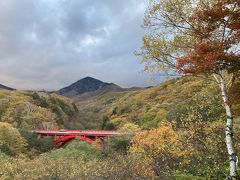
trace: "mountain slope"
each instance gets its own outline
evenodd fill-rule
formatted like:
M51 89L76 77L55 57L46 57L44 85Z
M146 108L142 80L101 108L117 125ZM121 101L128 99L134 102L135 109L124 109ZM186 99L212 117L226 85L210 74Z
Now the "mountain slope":
M129 93L134 93L132 92L125 91L121 92L110 92L95 96L91 96L88 94L84 94L81 96L74 98L75 103L77 106L79 111L78 114L76 121L76 126L79 127L78 123L87 129L100 129L102 126L101 121L106 111L110 109L114 106L114 103L124 96Z
M1 84L0 85L0 89L9 90L16 90L10 87L5 86Z
M133 89L127 90L129 89L122 88L119 86L115 84L111 83L108 83L110 84L104 86L101 88L97 90L92 92L88 92L75 96L74 99L76 101L81 101L95 99L100 97L105 94L110 93L119 92L132 91L136 89L131 90Z
M70 128L71 125L77 110L76 106L73 103L71 99L54 94L40 93L35 92L0 90L0 122L5 122L10 124L14 127L20 129L30 129L28 130L37 129L49 129Z
M137 125L142 129L150 129L159 126L162 121L166 121L175 122L178 126L182 126L183 121L187 120L192 114L196 113L207 121L211 121L224 118L225 113L222 104L222 100L217 85L212 82L214 81L199 78L189 77L183 77L181 78L173 79L165 82L155 87L153 87L143 90L135 91L112 92L89 98L76 98L75 101L79 110L78 122L81 122L85 127L92 128L100 128L103 118L106 117L115 125L115 128L121 128L129 123ZM236 111L236 117L239 117L240 112ZM235 105L235 109L237 110L240 108Z

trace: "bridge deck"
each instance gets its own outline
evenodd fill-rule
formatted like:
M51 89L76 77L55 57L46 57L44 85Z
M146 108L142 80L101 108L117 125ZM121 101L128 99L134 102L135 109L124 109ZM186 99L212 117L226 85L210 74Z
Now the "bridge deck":
M119 136L124 134L124 133L119 131L105 130L35 130L32 132L39 134L37 135L48 136L59 136L72 135L89 136L99 136L103 137L108 136Z

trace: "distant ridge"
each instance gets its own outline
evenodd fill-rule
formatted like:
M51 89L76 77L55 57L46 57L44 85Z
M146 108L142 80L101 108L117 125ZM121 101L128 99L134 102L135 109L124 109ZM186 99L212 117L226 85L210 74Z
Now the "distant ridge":
M0 89L9 90L16 90L14 88L8 87L4 85L0 84Z

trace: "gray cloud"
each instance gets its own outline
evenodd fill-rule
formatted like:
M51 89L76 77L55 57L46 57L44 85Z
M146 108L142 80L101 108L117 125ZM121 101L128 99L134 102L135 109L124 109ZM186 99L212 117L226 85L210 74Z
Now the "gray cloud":
M140 26L142 22L143 15L148 3L147 0L123 0L119 1L107 0L37 0L0 0L0 83L15 87L21 89L47 89L51 90L60 88L86 76L91 76L107 82L113 82L125 87L134 86L148 86L151 78L148 74L139 72L143 69L139 59L133 55L133 51L140 48L143 31Z

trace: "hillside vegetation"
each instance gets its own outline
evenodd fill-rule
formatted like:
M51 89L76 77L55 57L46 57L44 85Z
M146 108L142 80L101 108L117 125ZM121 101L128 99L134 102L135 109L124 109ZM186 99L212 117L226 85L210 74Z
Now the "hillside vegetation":
M149 130L136 135L132 140L129 148L129 152L135 154L141 154L152 160L151 165L155 173L160 175L169 172L186 172L200 177L192 177L195 178L205 177L212 178L222 178L226 177L227 170L226 166L227 162L224 133L225 125L225 110L222 104L222 99L216 83L212 79L208 79L195 77L182 77L167 81L155 87L139 91L108 94L99 97L78 102L79 112L84 116L92 119L90 122L83 119L81 122L87 126L93 124L95 119L97 128L109 129L136 130ZM240 149L240 143L236 140L240 137L239 88L239 83L231 89L231 99L235 114L235 126L234 130L235 134L234 138L236 142L235 146L238 153Z
M183 127L189 117L194 113L200 116L204 121L209 122L224 119L224 108L222 105L222 100L215 82L208 79L189 77L183 77L166 81L158 86L143 90L136 91L108 93L100 96L79 101L75 100L79 110L79 122L82 122L86 127L101 128L104 119L106 119L114 125L114 128L124 128L124 126L133 125L137 126L141 129L152 129L160 126L162 121L166 121L174 123L178 127ZM234 102L240 97L236 95L237 91L235 88ZM240 115L237 106L235 106L236 117Z
M0 147L0 177L4 179L85 179L114 179L118 178L122 179L160 177L164 179L222 179L226 177L228 171L224 133L224 122L225 116L220 95L214 82L210 79L187 77L182 77L167 81L155 87L143 90L119 92L111 92L83 99L70 99L54 94L14 91L1 91L1 98ZM127 131L143 130L134 135L124 138L110 138L110 145L106 148L101 148L101 143L97 141L98 147L78 140L61 149L55 150L52 138L37 139L35 135L25 129L31 130L35 128L51 129L55 128L94 129L119 129ZM236 122L234 139L240 138L239 105L239 83L232 90L232 100L234 104ZM240 151L239 141L235 141L236 151Z
M118 100L128 94L133 92L110 92L105 94L86 98L82 99L83 98L79 99L79 97L74 98L74 100L79 110L78 114L78 118L76 121L76 126L79 127L78 123L80 123L80 125L83 125L83 128L90 129L97 129L102 128L103 119L104 119L106 111L113 107Z
M21 129L54 129L63 128L69 126L71 120L77 112L77 107L69 99L53 94L19 91L14 91L0 90L0 122L6 122L13 125L13 127Z
M36 135L32 134L31 130L40 129L52 129L71 128L74 122L75 116L78 110L75 104L69 99L60 96L55 94L51 94L40 92L14 91L0 90L0 151L8 155L18 155L22 153L27 153L29 154L37 152L44 152L54 147L54 145L50 139L37 139Z

